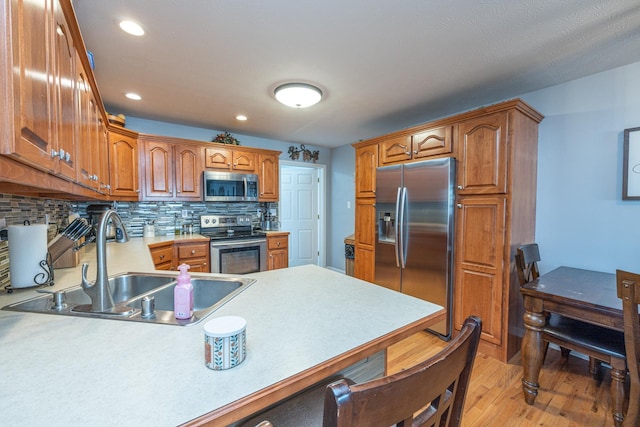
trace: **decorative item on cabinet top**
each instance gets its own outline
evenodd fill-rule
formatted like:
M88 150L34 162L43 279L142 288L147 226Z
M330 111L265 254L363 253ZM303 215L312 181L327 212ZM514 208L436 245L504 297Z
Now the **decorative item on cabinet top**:
M224 132L224 133L217 134L215 138L211 141L213 142L231 145L238 145L239 147L240 143L238 139L237 139L228 132Z
M302 152L304 161L308 161L313 160L314 164L319 158L319 151L317 150L312 152L308 149L306 149L305 145L301 144L299 149L294 146L290 146L288 150L289 155L292 160L298 160L301 152Z
M126 119L125 115L124 114L120 114L116 115L108 113L108 120L110 124L116 125L121 127L125 127Z

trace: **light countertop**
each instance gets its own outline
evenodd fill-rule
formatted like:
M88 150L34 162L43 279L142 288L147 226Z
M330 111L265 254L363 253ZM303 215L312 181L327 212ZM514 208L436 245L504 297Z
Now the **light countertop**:
M0 311L0 417L5 425L139 425L172 426L186 422L214 410L235 405L234 401L258 394L276 384L292 384L306 372L331 363L356 349L371 347L371 352L380 350L370 345L399 330L439 316L442 310L439 306L385 289L318 266L302 266L247 275L256 279L255 283L200 323L188 327L5 311ZM212 371L204 366L203 325L211 318L230 314L243 316L247 321L247 358L241 365L227 371ZM164 236L151 239L135 238L125 244L107 243L108 274L153 271L153 265L147 244L160 242L163 237L173 241L177 236ZM57 270L55 290L80 284L80 267ZM34 289L19 289L12 294L0 293L0 306L37 296ZM89 279L95 278L95 245L88 245L81 262L90 262Z

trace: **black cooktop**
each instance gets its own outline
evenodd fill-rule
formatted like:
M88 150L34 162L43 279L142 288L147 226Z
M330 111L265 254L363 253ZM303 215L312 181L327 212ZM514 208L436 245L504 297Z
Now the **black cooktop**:
M231 234L225 230L220 231L220 230L211 231L205 230L201 230L200 234L213 240L235 240L257 238L263 237L267 236L263 232L254 230L234 230Z

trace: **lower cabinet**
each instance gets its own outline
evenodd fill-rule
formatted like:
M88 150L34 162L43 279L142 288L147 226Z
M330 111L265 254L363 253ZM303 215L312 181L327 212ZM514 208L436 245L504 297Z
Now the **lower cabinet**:
M156 270L173 270L173 241L168 241L166 242L152 244L148 245L150 250L154 265Z
M355 240L354 267L354 276L365 281L374 282L375 276L375 247L376 231L375 202L375 198L357 198L355 207L356 213Z
M268 234L267 238L267 269L272 270L284 268L288 268L288 243L289 233Z
M179 265L186 262L190 267L189 272L210 272L210 247L208 239L202 241L184 240L171 240L148 245L156 270L176 270Z
M454 324L458 330L466 317L472 315L481 317L483 324L482 337L484 341L500 346L503 339L503 287L503 270L509 259L505 251L505 220L506 198L502 196L470 196L459 198L456 211L456 262L454 292Z
M209 262L210 253L209 249L210 247L208 239L206 242L180 242L178 241L174 243L176 258L176 267L184 263L188 264L190 267L189 272L210 272L210 260Z

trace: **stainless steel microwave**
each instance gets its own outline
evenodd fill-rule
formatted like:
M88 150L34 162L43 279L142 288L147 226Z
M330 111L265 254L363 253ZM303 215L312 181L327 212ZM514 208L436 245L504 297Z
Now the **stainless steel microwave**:
M215 171L204 171L203 176L204 183L203 184L204 193L203 197L204 201L232 202L237 201L258 201L258 176L255 174L243 174Z

